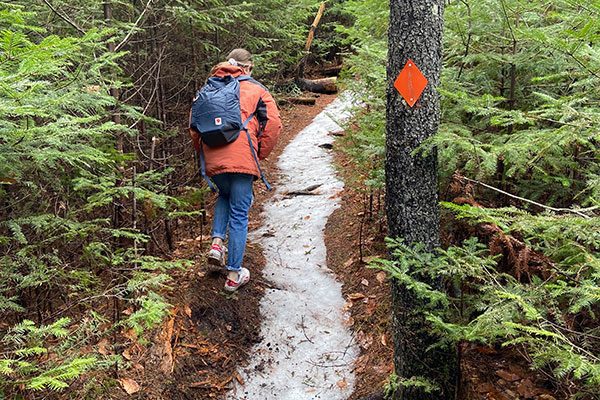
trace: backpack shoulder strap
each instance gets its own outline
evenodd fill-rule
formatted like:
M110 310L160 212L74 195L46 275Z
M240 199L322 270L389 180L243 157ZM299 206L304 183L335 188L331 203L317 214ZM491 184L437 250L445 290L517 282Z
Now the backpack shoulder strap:
M250 82L262 88L265 92L261 93L260 97L262 100L262 95L266 92L268 92L268 89L263 85L262 84L251 77L247 75L241 75L235 78L240 82L245 81L246 81ZM259 98L259 103L258 102L253 113L250 117L255 116L258 110L258 104L260 103L260 99ZM259 138L262 133L263 132L259 132Z

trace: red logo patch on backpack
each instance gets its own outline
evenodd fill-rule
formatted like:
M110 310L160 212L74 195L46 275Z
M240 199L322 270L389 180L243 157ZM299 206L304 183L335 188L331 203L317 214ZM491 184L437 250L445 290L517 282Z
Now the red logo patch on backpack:
M216 117L214 121L215 121L215 125L220 126L218 125L222 125L222 118L220 117Z

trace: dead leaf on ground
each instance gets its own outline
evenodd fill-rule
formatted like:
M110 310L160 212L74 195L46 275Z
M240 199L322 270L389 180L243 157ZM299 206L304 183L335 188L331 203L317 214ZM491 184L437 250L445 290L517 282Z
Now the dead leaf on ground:
M356 300L365 298L366 296L365 294L361 293L353 293L348 295L348 299L352 300Z
M379 256L368 256L370 257L365 257L363 258L363 262L366 264L368 264L375 260L375 259L382 258Z
M343 311L345 312L349 311L352 307L354 303L351 301L346 301L343 307Z
M132 367L137 370L143 371L145 369L144 366L138 363L134 363Z
M494 389L493 385L488 382L485 382L477 386L475 390L479 393L485 393L493 391Z
M190 318L192 317L192 311L189 305L185 305L184 310L185 314Z
M509 382L513 382L518 380L522 378L520 376L513 373L511 373L505 370L498 370L494 373L501 378Z
M344 268L348 268L349 267L355 262L355 258L354 257L350 257L343 265Z
M359 331L357 335L357 340L359 344L359 346L366 350L372 345L373 341L373 336L370 334L366 334L362 331Z
M381 344L386 347L387 347L388 343L387 342L387 338L385 334L382 334L381 339Z
M130 395L136 393L140 390L140 386L137 382L130 378L120 378L118 381L126 392Z
M362 285L368 287L369 285L369 281L366 279L362 279L361 282Z
M130 351L130 349L127 349L123 351L122 354L123 357L128 360L131 360L132 358Z
M370 317L371 316L375 313L376 309L377 309L378 303L374 302L368 302L365 311L366 311L366 315Z
M122 332L122 333L124 337L133 341L137 341L137 335L134 329L132 328Z
M340 389L345 390L348 386L348 384L345 378L336 383L336 384Z
M355 372L357 373L361 373L365 371L370 363L370 358L369 354L364 354L357 359L355 363Z
M382 271L378 273L377 272L376 277L377 281L381 284L382 284L386 281L387 277L387 274L384 272Z
M109 342L108 339L104 338L98 344L98 353L103 354L101 355L106 355L110 354L109 346Z
M526 398L531 398L535 397L540 389L535 387L535 386L532 381L528 378L524 379L526 380L521 381L517 388L517 392L522 396Z

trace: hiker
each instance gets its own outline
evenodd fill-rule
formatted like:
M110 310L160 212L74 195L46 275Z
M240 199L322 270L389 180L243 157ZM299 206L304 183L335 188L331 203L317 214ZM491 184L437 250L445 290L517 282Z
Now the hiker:
M212 243L208 256L209 263L220 268L225 266L228 272L224 288L232 293L250 280L250 271L242 266L246 245L248 226L248 214L253 201L253 181L261 178L269 190L269 185L261 171L259 161L268 157L276 143L282 126L277 106L272 96L264 86L250 77L253 67L252 54L244 49L235 49L229 55L226 62L222 62L213 67L206 86L198 92L190 113L190 133L200 160L202 174L213 190L218 189L218 198L215 206L212 230ZM240 122L248 130L226 127L239 127ZM227 249L224 244L227 233L229 240ZM239 100L233 94L239 90ZM227 104L214 104L223 102Z

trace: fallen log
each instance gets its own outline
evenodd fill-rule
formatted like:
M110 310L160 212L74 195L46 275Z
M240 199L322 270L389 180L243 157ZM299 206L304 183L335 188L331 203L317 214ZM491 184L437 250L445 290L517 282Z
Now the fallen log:
M298 80L298 85L304 90L316 93L332 94L337 93L337 77L327 77L329 78L324 78L312 80L308 79L300 78Z
M338 76L343 68L343 65L336 65L332 66L326 67L323 69L323 74L324 74L329 77L334 76Z
M294 104L313 105L317 102L315 97L288 97L286 98L282 98L281 101L284 102Z

